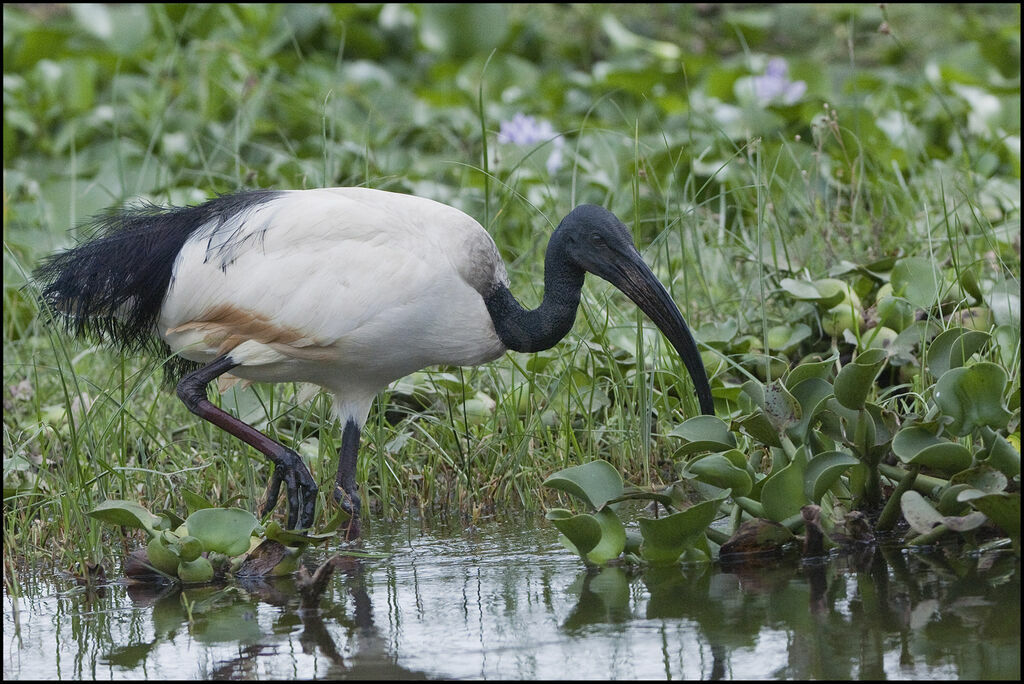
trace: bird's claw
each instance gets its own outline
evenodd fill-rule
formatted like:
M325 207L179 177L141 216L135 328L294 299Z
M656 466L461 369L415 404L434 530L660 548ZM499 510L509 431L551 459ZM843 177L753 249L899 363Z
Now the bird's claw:
M276 507L282 484L285 486L288 509L287 529L307 529L313 526L318 488L310 473L295 451L287 450L274 467L269 479L263 505L260 511L261 518L265 516Z
M349 520L344 523L341 528L343 534L346 540L357 539L360 535L360 514L361 504L360 497L355 493L346 491L340 484L335 486L333 496L336 502L340 505L341 509L350 515Z

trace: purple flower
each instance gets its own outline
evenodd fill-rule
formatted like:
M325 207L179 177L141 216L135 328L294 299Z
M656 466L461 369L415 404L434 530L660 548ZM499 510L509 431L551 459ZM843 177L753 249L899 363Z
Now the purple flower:
M546 163L546 167L549 173L554 173L562 166L564 140L561 135L556 133L549 121L542 119L538 121L535 117L517 113L510 121L501 121L500 130L497 139L499 143L523 146L528 146L549 141L553 142L554 148Z
M761 104L766 106L778 100L787 105L791 105L801 99L806 92L807 86L804 81L790 81L788 77L788 64L783 58L772 58L766 67L763 75L753 77L753 88L755 96Z

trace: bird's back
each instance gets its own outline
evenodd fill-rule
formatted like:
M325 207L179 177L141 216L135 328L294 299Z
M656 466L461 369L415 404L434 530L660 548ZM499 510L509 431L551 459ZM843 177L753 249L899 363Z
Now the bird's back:
M474 365L503 353L480 294L495 280L508 281L492 239L475 220L454 208L426 199L361 187L279 192L275 197L239 211L231 220L206 223L191 234L175 260L172 279L160 312L158 331L174 351L203 363L250 341L273 349L281 358L270 364L264 356L252 369L238 368L234 374L259 380L307 380L329 387L337 383L383 384L424 366L441 363Z

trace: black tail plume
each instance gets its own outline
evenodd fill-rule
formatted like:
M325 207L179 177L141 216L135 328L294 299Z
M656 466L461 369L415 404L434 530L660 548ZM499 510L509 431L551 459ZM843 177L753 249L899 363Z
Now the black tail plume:
M95 217L84 226L84 238L70 250L47 257L33 273L50 318L58 318L73 335L111 344L125 353L148 351L164 357L170 357L171 351L156 333L156 326L163 300L170 283L175 259L190 235L197 229L213 221L222 223L244 209L271 199L278 194L274 191L252 191L221 196L194 207L161 207L151 204L143 204ZM169 381L197 365L179 357L172 357L165 367Z

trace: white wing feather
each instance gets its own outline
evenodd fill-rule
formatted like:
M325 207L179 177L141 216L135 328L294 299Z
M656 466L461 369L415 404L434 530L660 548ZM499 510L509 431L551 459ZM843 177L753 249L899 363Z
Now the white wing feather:
M361 188L284 191L280 197L243 212L220 227L203 226L190 237L176 259L173 278L161 310L160 331L173 350L204 363L237 348L241 365L231 373L252 380L313 382L339 393L374 394L391 381L423 367L436 364L470 365L490 360L504 352L480 294L496 280L507 283L507 276L492 240L475 220L454 208L422 198Z

